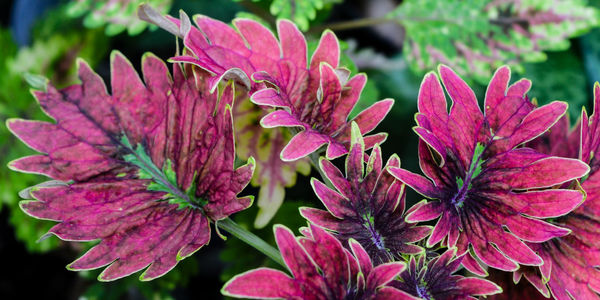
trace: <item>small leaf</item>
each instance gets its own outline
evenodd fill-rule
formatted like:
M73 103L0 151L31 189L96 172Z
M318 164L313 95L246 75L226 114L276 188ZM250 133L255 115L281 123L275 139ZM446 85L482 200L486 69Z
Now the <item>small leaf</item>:
M46 92L49 81L48 79L43 76L29 73L26 73L23 75L28 84L33 88L41 91Z
M111 1L89 0L73 0L68 4L67 13L69 16L77 18L88 13L84 19L84 25L89 28L97 28L106 25L105 32L107 36L114 36L126 30L129 35L135 35L140 33L147 27L147 23L140 21L137 16L136 11L141 4L145 4L150 5L162 13L166 13L171 7L173 0L127 0Z
M271 14L280 18L293 20L295 24L297 24L300 29L304 31L308 30L310 21L314 20L317 15L317 11L320 11L328 7L330 8L333 4L342 2L342 0L304 0L300 1L296 0L273 0L269 9Z

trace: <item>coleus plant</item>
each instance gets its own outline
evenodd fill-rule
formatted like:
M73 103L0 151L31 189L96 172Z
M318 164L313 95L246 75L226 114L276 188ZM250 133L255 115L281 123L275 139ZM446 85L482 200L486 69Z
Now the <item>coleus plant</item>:
M392 281L391 285L409 293L418 299L472 299L478 296L487 296L500 293L502 290L499 286L492 282L481 278L471 277L463 277L455 273L461 265L464 255L459 257L455 257L455 250L446 250L443 254L438 255L434 252L432 257L428 257L430 253L424 253L416 257L411 255L406 271L402 272L399 280Z
M354 240L349 241L350 251L342 246L341 242L333 236L317 226L311 225L302 231L304 236L297 239L288 228L281 226L275 226L275 232L276 240L285 262L292 274L293 278L278 270L266 268L260 268L238 275L225 284L222 291L225 295L242 298L265 299L404 299L415 299L404 292L385 285L394 279L405 267L404 263L398 262L391 262L374 267L369 256L359 243Z
M397 22L406 29L406 37L403 51L408 57L408 61L412 69L422 72L433 68L440 63L449 65L459 74L473 78L479 82L484 83L490 78L493 69L507 63L517 70L523 70L522 62L538 62L546 60L546 54L542 51L558 51L567 49L570 45L568 39L577 36L598 25L598 10L583 1L577 0L573 1L551 0L541 1L529 0L449 1L421 0L409 0L404 2L385 17Z
M583 188L587 195L585 202L575 209L572 213L554 218L551 223L570 229L571 234L564 237L558 237L544 243L529 245L544 259L544 264L536 268L529 267L520 269L514 273L514 281L518 282L523 276L545 296L549 298L550 292L555 299L597 299L600 292L600 272L597 268L600 264L600 246L598 242L600 223L600 202L598 172L599 162L595 156L600 145L600 116L597 111L600 106L600 86L597 82L594 87L594 107L593 114L589 117L584 107L581 113L581 117L575 127L570 131L568 117L564 117L555 124L548 133L530 142L529 146L543 153L565 157L578 158L589 164L591 171L582 181L581 187L575 184L574 188Z
M338 238L344 242L353 239L359 242L376 264L384 263L401 259L403 255L420 253L424 250L413 243L426 238L431 230L431 226L417 226L404 221L405 199L405 192L404 185L397 181L386 171L392 167L400 167L400 160L396 155L392 156L384 167L382 158L381 149L378 144L374 146L365 169L365 161L364 143L357 124L352 122L352 142L350 151L346 158L346 177L331 162L323 158L320 161L320 167L327 179L336 189L332 190L323 183L315 179L311 183L315 193L326 207L328 211L312 208L301 208L301 214L312 223L323 227L335 232Z
M148 54L142 62L143 83L127 60L115 51L112 57L112 96L100 78L80 61L79 76L83 83L62 89L46 86L34 93L43 109L56 123L12 119L7 126L28 145L42 153L12 162L11 169L42 174L55 179L24 191L23 210L35 217L60 221L49 233L68 240L101 242L68 267L79 271L107 266L98 279L113 280L147 268L139 279L149 280L165 274L181 260L210 242L210 222L245 240L291 270L292 278L283 272L262 268L244 273L230 280L222 290L225 295L256 298L317 299L427 299L443 297L459 299L496 294L501 289L486 279L458 275L459 265L478 275L487 276L486 266L508 271L537 265L547 275L548 256L531 250L565 240L576 240L591 262L583 266L596 272L596 240L590 241L589 224L575 219L573 226L560 221L569 213L596 219L593 203L582 205L584 194L577 184L579 179L593 191L595 137L596 117L584 115L582 129L582 159L592 165L592 174L586 179L590 167L579 159L551 156L522 145L541 136L565 114L566 104L557 101L538 108L526 96L531 82L522 79L509 87L510 71L505 66L496 72L487 90L483 113L472 91L448 66L439 67L440 76L453 105L448 113L444 89L435 73L428 74L422 82L418 101L417 128L421 169L431 180L400 168L400 161L394 154L383 167L380 144L386 135L366 136L390 110L392 100L379 101L349 122L348 116L367 80L363 74L352 76L339 65L339 46L333 33L325 31L309 65L304 37L289 20L277 22L279 39L257 22L241 19L234 22L239 33L225 24L206 17L196 17L196 29L183 12L180 20L164 17L143 5L140 14L184 39L184 54L176 57L172 78L162 60ZM302 214L311 222L298 240L289 229L277 225L275 234L281 255L236 225L226 217L251 205L252 197L237 197L251 179L255 163L251 157L246 165L234 168L235 154L232 105L254 103L266 110L260 124L267 128L292 127L294 135L280 153L282 161L297 161L328 145L318 166L328 183L312 180L314 191L329 210L303 209ZM404 212L404 183L429 198ZM345 176L328 160L348 154ZM439 219L423 246L416 244L428 235L430 227L411 224ZM448 249L441 255L431 254L437 244ZM571 280L555 269L558 284ZM597 289L596 276L582 285Z
M420 136L419 155L421 168L428 178L400 168L390 168L390 172L400 180L431 200L419 202L406 219L410 222L419 222L439 219L427 241L427 246L431 247L439 243L449 248L457 247L457 255L466 254L461 264L475 274L485 275L486 271L479 263L505 271L515 271L522 265L538 266L543 264L543 259L524 242L542 243L553 238L567 235L571 231L542 220L565 215L580 205L584 198L582 191L551 187L585 176L590 169L586 164L576 159L554 157L518 146L533 139L547 131L566 112L566 103L556 102L537 108L529 100L525 94L531 85L528 80L520 80L509 87L510 71L506 66L497 70L487 89L483 113L479 108L473 91L449 67L441 66L438 72L453 103L448 114L444 92L435 72L425 75L419 94L416 133Z
M254 160L236 169L233 164L235 158L231 109L234 91L230 84L219 93L210 93L198 78L175 65L172 78L167 67L161 60L149 54L141 61L145 86L129 62L118 51L111 55L112 95L107 94L103 80L83 62L79 63L79 77L82 83L58 90L49 84L46 90L33 93L44 110L56 123L15 119L7 121L9 129L24 142L42 154L22 158L10 163L12 169L24 172L43 174L57 181L33 188L23 194L36 200L22 202L21 207L32 217L61 221L48 232L64 240L89 241L100 239L100 243L70 265L68 269L79 270L94 269L109 265L99 276L99 280L114 280L148 267L139 278L149 280L165 274L181 260L195 252L210 241L210 221L216 222L252 204L252 197L236 197L250 180L254 169Z
M317 48L308 63L306 40L294 24L283 19L277 23L278 40L269 29L256 21L248 19L237 19L233 22L237 31L220 21L199 14L193 18L198 28L192 27L186 13L181 13L181 20L159 16L150 7L141 5L140 16L183 38L185 47L189 50L186 55L172 57L171 61L193 64L213 74L211 88L217 85L220 80L234 78L247 89L253 103L274 110L260 120L264 128L289 127L298 131L281 152L281 160L292 161L305 157L316 151L322 146L327 145L326 158L331 159L339 157L348 152L351 128L348 116L358 100L366 81L366 77L363 73L351 77L347 68L339 68L340 46L332 31L324 31ZM372 131L387 114L394 101L387 99L378 102L357 115L352 121L358 124L362 134ZM367 148L384 141L387 135L382 133L364 137Z
M325 31L311 59L307 62L307 45L304 36L292 22L283 19L277 23L278 40L270 30L258 22L247 19L237 19L233 21L236 31L223 22L199 15L194 17L197 27L192 27L189 18L182 12L179 19L165 17L147 5L141 5L140 17L156 24L176 35L182 37L187 51L182 55L171 58L172 61L193 64L215 75L209 80L212 88L221 80L233 78L248 90L248 94L252 102L264 108L260 122L263 128L290 127L294 134L281 150L281 161L297 161L316 151L323 145L327 145L326 156L330 159L344 155L349 149L351 125L347 118L358 100L366 82L366 75L360 74L351 77L347 68L339 67L340 47L337 39L331 31ZM274 189L282 190L287 183L281 173L259 171L258 174L270 174L274 180L273 188L264 191L277 198L271 199L260 194L258 204L266 217L257 219L257 225L264 227L283 201L283 193L273 193ZM387 114L394 101L387 98L374 104L353 118L364 134L373 130ZM282 164L277 156L271 155L259 169L273 170L272 165L280 165L294 170L297 166ZM382 143L388 135L381 133L365 137L366 149L370 148L377 143ZM258 157L259 146L249 145L249 154ZM272 134L272 139L282 139L282 134ZM270 145L281 144L280 140L271 140ZM249 126L238 123L241 128Z

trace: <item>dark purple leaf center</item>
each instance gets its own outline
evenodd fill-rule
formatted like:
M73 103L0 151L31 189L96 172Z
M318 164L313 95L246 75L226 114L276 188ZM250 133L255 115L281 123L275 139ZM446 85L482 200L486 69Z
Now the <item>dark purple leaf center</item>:
M369 213L370 214L364 215L363 216L363 222L364 220L363 226L367 229L370 234L371 238L371 240L378 250L384 251L388 251L387 250L384 243L384 237L379 233L375 227L375 221L373 215Z
M416 285L416 292L419 298L427 300L432 300L434 299L431 295L428 289L427 284L422 278Z

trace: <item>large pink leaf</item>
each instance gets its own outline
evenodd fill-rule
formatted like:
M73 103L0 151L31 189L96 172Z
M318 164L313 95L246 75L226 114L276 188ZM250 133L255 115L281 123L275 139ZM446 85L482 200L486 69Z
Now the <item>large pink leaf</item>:
M396 167L390 168L390 173L398 179L433 201L416 205L407 217L410 222L428 221L439 218L427 242L430 247L441 242L443 246L457 247L459 256L466 253L464 266L476 274L485 273L475 258L487 265L498 269L513 271L521 265L539 266L543 264L542 258L530 248L526 242L538 243L567 235L569 230L547 222L544 218L564 216L582 204L584 196L581 191L564 188L551 188L582 177L588 173L589 167L578 159L554 157L520 146L541 135L557 123L566 110L566 103L556 102L538 108L525 96L531 83L526 80L518 81L509 87L510 71L506 66L497 70L488 87L485 99L485 110L480 110L473 92L449 67L441 66L439 70L443 86L453 102L448 113L443 88L435 73L428 73L423 81L419 95L416 133L422 138L419 147L420 166L427 178Z
M146 55L142 61L143 83L129 62L117 51L111 57L112 95L108 94L103 81L82 61L78 67L81 83L59 90L49 85L47 92L35 91L35 95L44 111L56 121L52 123L15 119L8 122L9 129L23 141L41 154L18 159L10 164L10 168L24 172L38 173L70 183L46 188L32 188L29 193L35 201L23 201L21 207L33 217L60 221L49 232L64 240L83 241L100 240L99 244L68 266L74 270L94 269L109 265L99 276L99 280L114 280L148 267L141 276L141 280L150 280L166 273L180 261L210 241L209 221L217 221L249 206L253 200L249 197L238 198L237 194L249 183L254 167L253 161L237 169L233 167L235 155L230 105L235 93L230 85L225 88L220 99L192 76L185 76L179 67L175 67L172 78L164 62L152 55Z
M281 158L286 161L297 160L317 150L323 145L328 145L327 157L331 159L344 155L349 148L350 136L350 123L347 117L358 100L366 81L366 75L360 74L350 77L347 69L339 67L340 48L336 36L330 31L324 32L314 53L308 63L306 41L303 35L292 22L285 20L277 21L277 39L271 31L255 21L246 19L236 19L233 23L236 30L221 22L205 16L198 16L194 19L197 27L188 28L189 21L184 13L180 19L160 17L155 11L153 15L146 13L153 10L145 4L141 8L141 16L150 21L183 38L184 44L189 51L183 55L172 58L173 61L193 64L214 74L215 78L234 78L240 83L248 87L253 102L266 108L274 108L287 111L288 114L269 115L263 119L262 124L268 127L294 127L300 130L283 152ZM393 100L389 99L375 104L354 119L361 129L362 135L372 131L390 111ZM373 135L371 145L385 141L385 135ZM216 84L219 80L213 80L212 85Z
M582 185L572 184L573 190L582 188L587 195L585 201L571 213L559 216L553 220L553 224L567 228L572 232L569 236L559 237L544 243L531 245L540 255L545 263L537 268L524 268L518 272L518 276L523 276L544 295L552 294L556 299L598 299L600 292L600 272L598 268L600 261L600 175L597 171L600 164L595 155L600 149L600 116L597 111L600 106L600 86L597 82L594 87L594 110L590 117L583 108L581 120L573 130L569 130L569 124L566 117L554 126L551 131L530 143L531 146L544 153L569 157L579 157L590 166L591 170L587 178L582 179ZM555 207L560 208L561 204Z

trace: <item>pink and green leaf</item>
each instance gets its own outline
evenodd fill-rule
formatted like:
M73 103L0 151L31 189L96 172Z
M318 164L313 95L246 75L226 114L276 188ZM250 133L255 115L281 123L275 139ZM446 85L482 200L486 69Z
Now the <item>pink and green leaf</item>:
M70 183L56 186L34 188L28 193L37 200L21 202L22 209L33 217L60 221L49 232L64 240L79 241L101 240L98 244L68 267L74 270L85 270L109 266L99 275L99 280L114 280L145 269L139 279L150 280L163 275L175 266L178 261L188 256L210 241L210 223L250 206L252 197L236 197L250 180L255 165L252 158L247 165L233 169L235 155L230 105L234 94L231 86L226 86L220 98L195 82L193 76L186 76L176 66L172 77L163 61L147 54L142 61L143 83L130 64L121 54L114 52L111 58L112 88L113 94L109 95L103 81L84 63L80 61L79 72L80 84L59 90L49 85L47 91L34 93L42 108L56 122L50 123L22 120L10 120L8 126L12 132L41 154L16 160L9 165L14 170L41 174Z
M497 70L488 87L485 100L485 110L480 110L474 93L465 82L446 66L439 66L440 78L452 102L451 110L447 111L444 91L435 74L429 73L423 81L419 95L416 133L420 136L419 155L421 168L428 178L397 167L390 168L389 173L432 201L418 204L406 218L411 222L427 221L439 218L426 244L430 247L440 242L447 247L457 247L460 255L473 248L465 260L470 270L479 274L486 273L470 258L479 258L484 264L498 269L514 271L519 265L542 265L543 261L525 242L542 242L567 235L571 230L545 222L544 218L560 217L573 211L583 202L584 194L579 190L553 188L585 176L590 168L580 160L552 156L519 146L541 135L560 121L566 110L566 103L556 102L537 108L525 95L531 85L528 80L520 80L509 87L510 71L506 66Z

